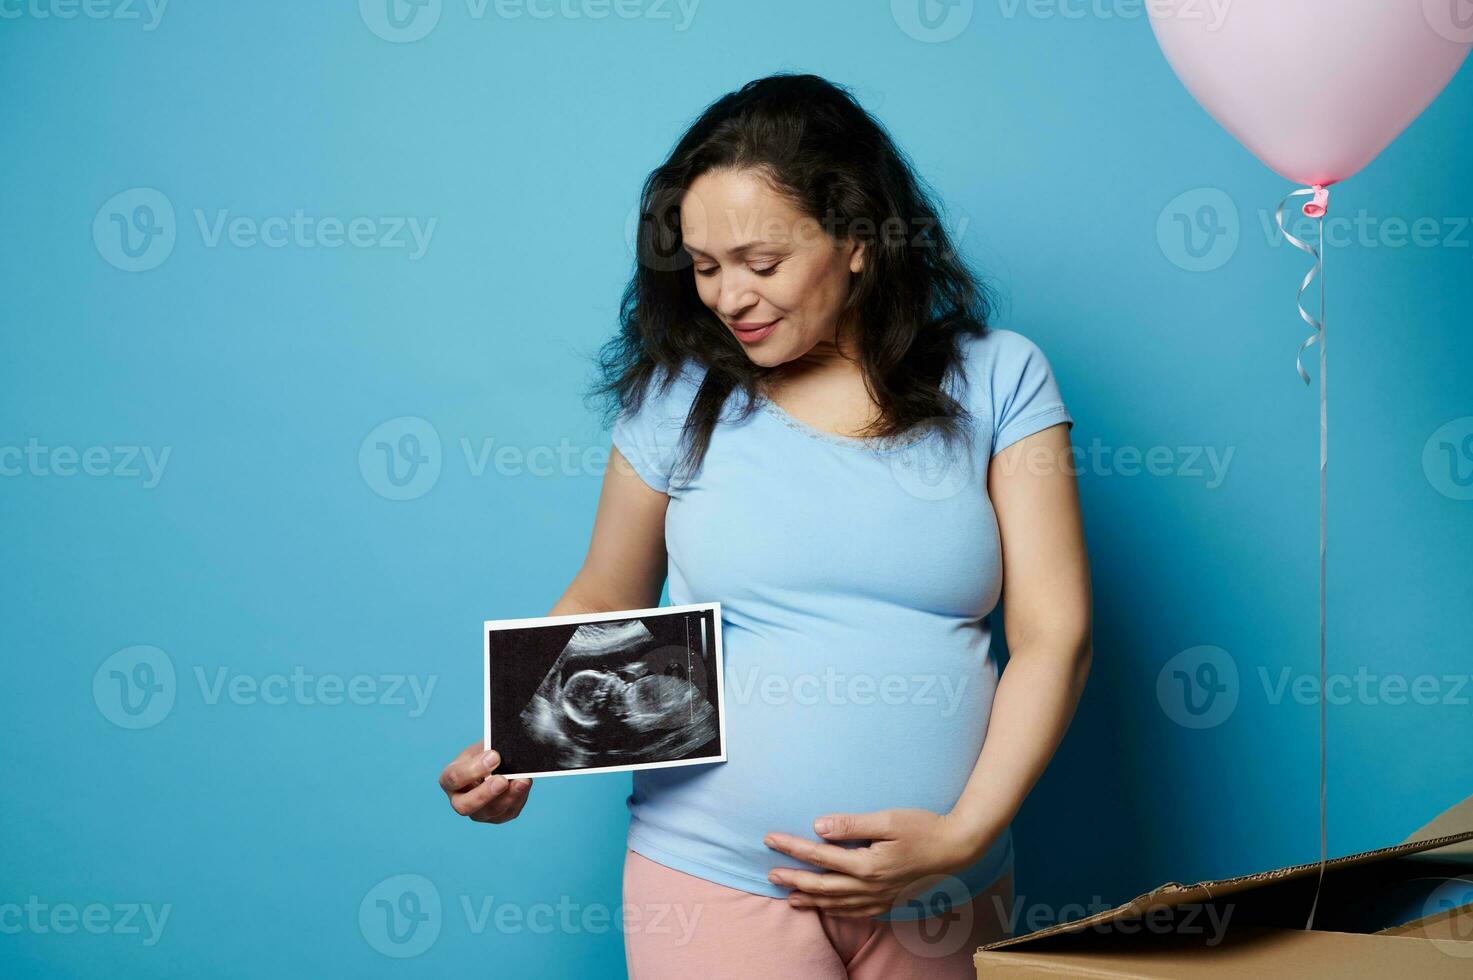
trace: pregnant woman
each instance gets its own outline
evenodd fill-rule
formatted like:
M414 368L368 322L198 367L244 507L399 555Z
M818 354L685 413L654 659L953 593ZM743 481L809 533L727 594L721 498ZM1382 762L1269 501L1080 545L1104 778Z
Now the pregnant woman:
M624 934L631 977L972 977L975 947L1006 935L1013 899L1011 821L1064 736L1091 662L1091 590L1068 432L1072 422L1042 351L1022 334L990 326L987 292L956 253L921 182L886 132L844 89L810 74L763 77L711 104L644 184L637 267L623 302L620 333L603 349L601 394L613 396L612 449L586 560L550 615L656 607L667 575L670 603L721 602L729 761L634 772L622 899L637 910ZM497 776L498 755L474 743L442 772L440 783L457 813L494 825L519 816L532 781ZM1000 677L988 617L1003 602L1010 660Z

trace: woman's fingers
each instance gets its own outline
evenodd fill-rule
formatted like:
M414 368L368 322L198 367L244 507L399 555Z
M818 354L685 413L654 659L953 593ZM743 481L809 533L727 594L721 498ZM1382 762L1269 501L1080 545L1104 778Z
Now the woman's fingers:
M869 847L847 848L828 843L808 840L780 832L771 832L763 839L766 846L804 861L855 877L866 875L873 864L873 853Z
M450 801L453 809L463 816L470 816L492 804L505 794L510 787L510 781L499 775L492 775L483 782L463 792L450 794Z
M442 790L451 796L457 793L463 792L479 784L493 771L500 761L499 753L494 750L485 751L481 742L475 742L462 751L458 757L442 771L439 781Z
M864 908L873 907L876 903L873 895L841 895L837 896L819 895L795 890L789 897L789 903L797 907L813 907L832 911L847 910L858 910Z
M527 800L532 780L528 778L509 779L494 772L501 761L499 753L494 750L485 751L481 742L474 742L463 750L455 760L442 771L439 783L457 813L483 823L503 823L519 815Z
M470 815L472 820L478 822L498 824L514 819L519 816L529 796L532 780L519 778L508 781L510 785L501 792L486 806Z
M837 872L817 873L799 869L781 868L771 873L776 876L775 883L817 896L862 895L873 901L876 889L875 885L857 878Z

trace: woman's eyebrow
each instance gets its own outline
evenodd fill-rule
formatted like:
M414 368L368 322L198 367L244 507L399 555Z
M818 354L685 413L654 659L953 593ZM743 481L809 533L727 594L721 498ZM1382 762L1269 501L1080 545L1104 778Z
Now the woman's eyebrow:
M751 250L761 247L782 247L780 243L760 240L755 240L734 246L726 252L731 256L740 256ZM710 257L708 253L682 242L683 247L694 255L702 257Z

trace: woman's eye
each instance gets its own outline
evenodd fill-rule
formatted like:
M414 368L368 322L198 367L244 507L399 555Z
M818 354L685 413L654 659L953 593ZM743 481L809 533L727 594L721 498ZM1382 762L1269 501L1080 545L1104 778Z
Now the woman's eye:
M763 276L768 276L773 274L780 263L773 263L772 265L760 267L751 267L751 271L755 274ZM695 270L696 274L706 278L718 274L720 266L704 268L696 267Z

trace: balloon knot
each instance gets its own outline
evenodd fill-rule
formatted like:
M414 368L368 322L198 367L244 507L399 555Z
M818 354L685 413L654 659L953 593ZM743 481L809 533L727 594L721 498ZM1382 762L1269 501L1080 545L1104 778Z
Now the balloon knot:
M1329 191L1324 185L1316 184L1312 186L1314 193L1312 199L1304 204L1302 210L1305 215L1312 218L1321 218L1327 213Z

